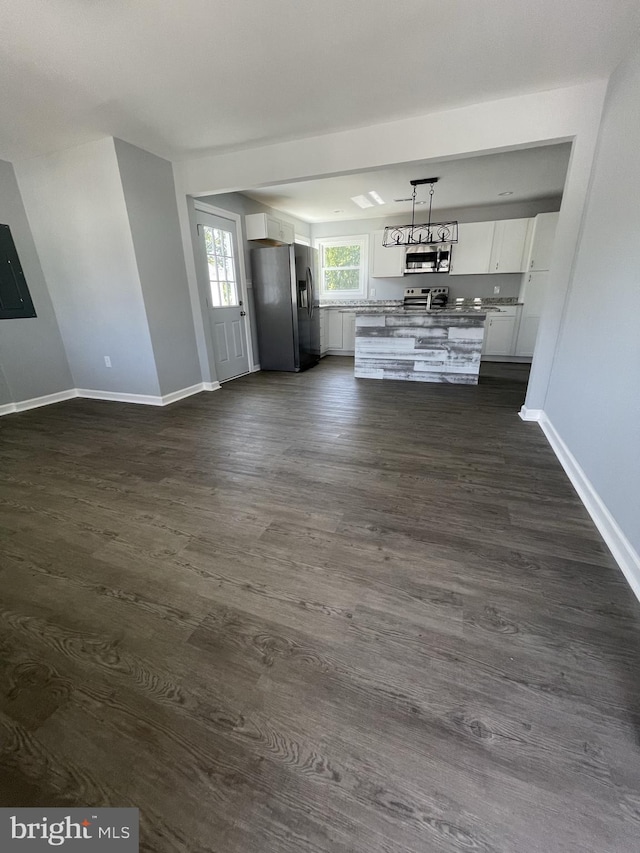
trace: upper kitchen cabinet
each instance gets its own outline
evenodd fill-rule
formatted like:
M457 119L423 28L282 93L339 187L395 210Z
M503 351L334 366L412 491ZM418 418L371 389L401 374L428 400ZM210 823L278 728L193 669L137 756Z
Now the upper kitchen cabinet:
M294 227L290 224L282 221L265 213L258 213L246 215L245 220L246 239L249 241L260 241L265 240L285 244L293 244L295 237Z
M527 218L496 221L495 226L489 269L490 273L516 273L525 271L527 267L528 251L530 243L532 223L532 219Z
M383 246L384 229L373 233L373 242L371 276L384 278L401 277L404 275L405 262L405 247L387 247Z
M458 243L452 247L452 259L449 272L450 275L486 274L489 272L494 232L496 222L458 223Z
M534 221L531 244L527 268L531 271L544 271L549 270L552 250L559 214L557 212L540 214L535 217Z
M459 223L458 228L458 243L453 245L453 255L450 274L459 275L498 273L514 273L526 271L527 267L533 220L528 218L472 223Z

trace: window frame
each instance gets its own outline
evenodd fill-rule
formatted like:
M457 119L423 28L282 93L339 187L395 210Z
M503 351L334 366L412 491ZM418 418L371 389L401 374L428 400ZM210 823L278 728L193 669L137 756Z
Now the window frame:
M364 234L335 237L320 238L316 240L316 246L318 250L319 284L319 291L320 297L326 300L355 300L366 298L368 289L369 234ZM324 249L334 247L353 246L357 244L360 248L360 265L347 267L324 267ZM335 269L357 269L359 273L359 290L340 291L325 289L325 270L333 270Z

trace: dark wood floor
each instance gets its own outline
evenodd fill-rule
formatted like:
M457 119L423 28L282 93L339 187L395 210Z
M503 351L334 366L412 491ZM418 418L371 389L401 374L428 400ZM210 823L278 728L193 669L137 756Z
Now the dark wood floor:
M0 420L1 619L0 624L0 805L129 805L141 807L142 850L232 853L630 853L640 850L640 613L635 601L536 425L524 423L516 415L525 393L523 368L486 365L478 388L353 380L350 359L327 359L305 375L255 374L163 409L79 399Z

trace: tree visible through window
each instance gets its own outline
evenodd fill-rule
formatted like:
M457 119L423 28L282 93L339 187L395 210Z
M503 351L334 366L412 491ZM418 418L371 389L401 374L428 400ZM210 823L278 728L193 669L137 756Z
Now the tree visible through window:
M321 275L321 287L323 295L336 298L340 296L349 298L364 295L365 285L367 250L367 241L366 237L351 237L322 241L320 245Z
M203 226L211 291L212 307L226 307L238 305L237 288L232 236L230 232L208 226Z

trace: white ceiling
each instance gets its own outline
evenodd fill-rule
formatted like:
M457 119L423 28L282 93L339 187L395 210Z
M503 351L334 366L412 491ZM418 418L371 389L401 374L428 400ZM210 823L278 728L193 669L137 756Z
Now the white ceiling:
M411 211L411 201L396 203L393 199L410 197L412 192L409 180L431 177L440 178L434 189L434 210L454 210L462 208L526 201L562 195L569 159L571 146L567 143L526 149L464 159L404 164L376 170L323 179L306 181L243 191L247 196L307 222L319 222L381 218L392 220L398 215ZM374 189L386 203L362 209L352 201L352 197L367 194ZM428 201L429 186L418 186L416 201ZM417 217L426 218L428 205L417 205ZM500 196L500 192L512 192L510 196Z
M203 153L368 125L443 108L607 77L629 45L638 24L639 0L345 0L46 0L0 0L0 157L16 160L112 134L173 160Z

